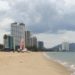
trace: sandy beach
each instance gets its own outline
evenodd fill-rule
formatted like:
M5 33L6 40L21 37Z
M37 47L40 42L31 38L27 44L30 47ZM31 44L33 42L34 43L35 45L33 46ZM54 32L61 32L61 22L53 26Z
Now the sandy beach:
M48 60L44 57L42 53L38 52L30 52L20 53L14 52L16 53L10 52L0 52L0 75L70 75L70 73L66 68L61 65L57 63L52 61L53 60Z

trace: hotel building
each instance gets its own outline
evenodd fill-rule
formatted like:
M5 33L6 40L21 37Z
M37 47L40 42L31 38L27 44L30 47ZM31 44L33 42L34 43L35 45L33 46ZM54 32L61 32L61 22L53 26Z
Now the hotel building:
M38 41L38 47L39 49L43 49L44 47L44 43L42 41Z
M9 35L4 35L4 49L10 50L9 49L11 50L14 49L13 41L13 37Z
M14 48L21 46L20 45L21 40L24 40L24 47L25 45L25 24L21 23L12 23L11 26L11 36L13 37L14 41Z
M67 42L63 42L62 45L62 51L69 51L69 43Z
M32 37L30 40L30 46L32 47L36 47L37 49L37 38L36 37Z
M25 47L30 47L30 43L31 33L30 31L25 31Z

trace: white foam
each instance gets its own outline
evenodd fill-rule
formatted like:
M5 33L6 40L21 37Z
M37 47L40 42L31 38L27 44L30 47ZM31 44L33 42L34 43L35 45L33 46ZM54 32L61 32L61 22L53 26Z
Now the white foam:
M54 60L54 61L59 63L64 66L70 71L72 72L71 75L75 75L75 65L73 64L71 64L65 61L66 62L64 62L60 60ZM50 56L49 56L45 53L43 53L44 55L47 59L51 59Z
M75 75L75 65L67 63L68 62L63 62L59 60L60 61L56 61L66 67L68 70L72 72L71 75Z
M70 75L75 75L75 72L74 72Z
M71 65L70 68L74 70L75 70L75 65Z

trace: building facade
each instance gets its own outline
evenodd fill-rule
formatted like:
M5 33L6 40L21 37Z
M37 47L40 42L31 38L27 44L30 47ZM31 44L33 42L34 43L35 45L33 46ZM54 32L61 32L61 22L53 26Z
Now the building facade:
M13 42L13 37L9 35L4 35L4 49L10 49L10 50L14 49Z
M31 35L30 31L25 31L25 47L30 47L30 41Z
M62 45L62 51L69 51L69 43L67 42L63 42Z
M19 46L20 46L21 39L22 40L24 40L24 47L25 45L25 24L21 23L12 23L11 26L11 34L14 40L14 46L15 48Z
M37 49L37 38L36 37L32 37L30 40L30 46L32 47L36 47Z
M42 41L38 41L38 47L39 49L43 49L44 47L44 43Z

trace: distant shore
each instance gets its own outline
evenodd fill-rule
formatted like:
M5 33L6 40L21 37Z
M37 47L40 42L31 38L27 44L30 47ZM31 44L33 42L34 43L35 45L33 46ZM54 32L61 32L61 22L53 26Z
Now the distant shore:
M51 60L47 60L41 53L42 52L28 52L22 53L14 52L16 53L10 52L0 52L0 75L70 75L70 72L63 66Z

